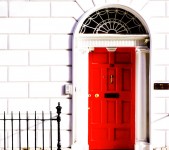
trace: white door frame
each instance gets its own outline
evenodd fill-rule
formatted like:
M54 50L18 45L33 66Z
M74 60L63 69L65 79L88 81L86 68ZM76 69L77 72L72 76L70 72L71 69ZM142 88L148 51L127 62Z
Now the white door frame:
M144 43L149 37L149 35L123 35L113 34L115 35L109 34L79 34L79 31L85 19L92 13L102 8L111 7L116 7L124 9L134 14L145 26L148 31L148 27L143 18L137 13L133 10L125 6L121 5L114 5L106 4L105 6L99 7L94 8L85 14L83 16L78 23L75 30L73 38L73 87L72 104L73 102L72 117L73 122L72 131L72 150L89 150L88 141L88 53L95 47L136 47L137 54L139 59L135 62L137 67L141 67L141 64L144 59L145 55L150 50L144 46L146 44ZM146 118L143 118L141 111L144 111L145 103L139 99L136 102L136 138L135 149L139 149L148 145L146 142L146 131L143 131L139 124L143 122L142 126L146 126ZM137 93L137 91L141 91L140 87L139 90L136 89L136 98L143 92ZM137 109L137 104L142 105L142 109ZM146 83L140 86L145 90ZM136 75L138 78L141 77ZM139 71L140 68L136 70ZM135 79L138 80L140 79Z

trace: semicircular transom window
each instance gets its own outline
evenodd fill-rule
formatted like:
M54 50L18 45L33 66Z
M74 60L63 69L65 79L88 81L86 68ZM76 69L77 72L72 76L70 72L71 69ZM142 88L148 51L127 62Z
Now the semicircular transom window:
M79 33L86 34L147 34L147 33L143 25L138 18L131 13L123 9L119 8L105 8L107 9L102 9L95 12L88 17L84 22L81 28Z

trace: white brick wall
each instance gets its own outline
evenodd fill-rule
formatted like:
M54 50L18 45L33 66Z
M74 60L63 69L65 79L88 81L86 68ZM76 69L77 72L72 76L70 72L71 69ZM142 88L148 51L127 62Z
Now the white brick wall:
M0 97L3 98L3 97L6 98L24 97L28 97L28 83L21 83L13 82L9 83L11 82L4 83L6 82L1 82L0 85Z
M156 66L152 67L152 74L154 75L153 78L155 80L159 82L165 81L167 77L166 76L167 72L166 71L166 67L164 66Z
M1 1L0 4L0 17L7 17L8 15L8 3L5 1Z
M62 126L64 126L64 146L67 147L71 145L70 140L72 127L67 122L71 122L71 115L67 115L72 113L72 101L69 96L64 95L63 89L64 84L72 83L72 35L76 24L79 18L87 11L95 6L103 5L107 3L114 4L122 4L135 10L145 18L148 23L151 33L151 40L152 44L151 55L151 107L151 111L152 125L151 123L152 143L153 147L169 146L169 129L166 124L167 118L165 121L160 119L169 112L169 94L168 90L159 91L153 89L153 84L156 82L169 82L169 20L169 1L159 0L75 0L28 0L2 0L0 3L0 102L0 112L7 111L7 112L14 111L14 112L27 110L31 112L44 110L45 112L54 111L58 101L61 101L66 122ZM152 122L156 119L160 120L156 122Z
M29 19L25 18L0 18L0 33L28 33L29 31Z
M156 18L151 18L151 23L150 21L151 25L151 29L153 32L154 33L167 33L169 30L168 26L167 26L169 22L168 18L166 17L160 17L162 18L158 17L154 17ZM159 25L160 22L160 27Z
M68 35L64 34L65 35L61 34L55 34L57 35L52 35L51 38L51 49L71 49L72 47L72 40L71 42L72 38L72 35Z
M141 12L141 13L145 14L146 19L147 18L151 18L152 16L161 17L165 16L166 12L165 10L166 4L165 6L166 2L164 1L160 1L156 0L158 1L150 1L147 3L145 5Z
M28 65L28 51L23 51L15 50L17 51L5 50L1 50L0 53L0 65L3 66L7 66L22 65Z
M76 0L79 6L85 11L89 10L89 9L94 7L94 5L93 1L89 0L84 0L86 1L80 0ZM86 4L87 4L87 5L86 6Z
M103 0L93 0L94 5L100 5L105 3L107 1Z
M33 82L29 83L29 97L36 98L53 98L57 97L60 98L65 97L69 97L66 95L64 95L64 85L67 83L63 82Z
M165 98L154 98L151 104L152 106L152 111L155 113L166 113L167 112L166 108L168 107L166 105L167 103Z
M62 133L63 137L62 142L62 147L70 147L71 143L71 132L72 128L71 124L72 102L69 96L64 95L64 85L68 83L72 82L72 60L71 56L72 44L72 35L76 21L83 13L83 11L75 1L71 0L61 1L37 0L33 0L27 1L23 0L19 1L15 0L7 1L0 1L0 102L0 108L1 106L0 117L4 110L8 115L12 111L16 114L20 111L23 115L27 110L32 116L35 110L38 114L43 111L47 114L52 110L56 116L56 107L60 101L61 102L63 115L62 126ZM49 131L45 131L45 146L49 146ZM18 136L17 133L14 137L15 146L18 146ZM11 138L8 138L7 146L11 148ZM38 138L37 143L38 145L42 144L42 139ZM32 140L30 135L30 145L34 146L34 140ZM22 146L26 147L26 141L23 140ZM0 138L3 138L3 134L0 130ZM40 137L42 133L38 131L38 136ZM26 135L26 132L22 132L22 136ZM56 140L56 136L53 134L53 139ZM19 124L15 124L16 130ZM0 142L0 148L4 143ZM63 9L63 5L68 10ZM12 126L7 126L8 130ZM22 124L24 130L25 129L24 124ZM10 131L6 134L10 135ZM57 132L52 133L57 135ZM41 129L41 126L37 128ZM55 147L57 146L54 142ZM2 129L1 124L0 129Z
M30 67L23 66L25 67L10 67L9 70L9 81L49 81L49 67L46 67L42 66L44 67L38 66L39 67L32 66L28 66Z
M166 42L167 38L166 34L153 34L152 39L153 43L153 47L156 49L165 49L166 47Z
M152 142L154 147L165 147L165 132L160 130L156 130L158 131L154 131L152 134L153 138L152 137Z
M4 50L8 48L8 36L6 35L2 35L1 33L0 38L0 50Z
M152 43L151 64L151 80L152 86L153 88L153 84L157 82L168 83L169 79L169 75L168 66L169 66L168 57L169 53L168 48L168 17L167 19L168 13L168 2L162 1L157 1L149 1L142 10L142 13L147 14L147 18L149 18L149 22L152 34ZM168 90L154 90L152 87L151 94L151 138L151 142L154 148L155 147L163 147L168 146L169 142L168 133L169 129L168 126L169 122L168 117L169 108L168 110L169 105L168 98L169 97ZM149 9L153 10L148 14L148 9ZM154 10L158 9L158 11L153 11L154 8Z
M153 56L155 59L153 61L154 64L159 65L169 65L168 56L169 50L163 49L165 50L154 50L153 52Z
M37 35L25 34L27 35L23 34L25 35L10 35L9 40L9 48L12 49L49 49L50 45L49 46L50 42L50 36L48 35Z
M11 1L9 4L9 16L12 17L50 17L50 2L48 1L43 1L45 2L39 1L29 1L31 2L27 1Z
M0 81L7 81L8 79L8 68L6 67L0 67Z
M51 16L54 17L75 17L77 19L84 13L82 9L80 8L76 2L61 2L57 1L59 2L55 1L57 2L51 2Z
M71 67L59 66L53 66L55 67L51 67L51 73L50 71L51 75L51 81L72 81L72 68Z
M31 29L31 33L73 33L73 28L76 22L74 18L42 18L44 19L40 18L33 19L35 18L31 19L30 27Z
M39 51L31 50L30 53L30 64L33 65L52 65L50 66L57 65L71 65L71 51L55 50L47 51L49 50Z

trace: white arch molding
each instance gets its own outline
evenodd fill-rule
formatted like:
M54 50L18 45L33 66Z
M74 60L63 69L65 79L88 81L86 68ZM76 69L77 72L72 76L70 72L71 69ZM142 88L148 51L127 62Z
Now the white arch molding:
M145 46L145 42L149 39L149 34L143 34L134 35L130 34L125 35L121 34L79 34L80 29L83 23L88 16L94 12L103 8L120 8L130 12L138 18L141 22L147 31L149 33L149 29L146 22L144 20L139 14L132 9L126 6L117 4L107 4L100 7L96 7L90 10L84 14L82 18L78 22L74 32L73 41L73 93L72 97L73 107L72 114L73 112L73 116L72 144L73 142L71 149L76 150L89 150L88 139L88 53L95 47L136 47L136 113L135 111L136 116L135 121L136 119L135 145L135 149L141 150L142 149L149 149L150 144L149 143L149 128L146 127L149 123L149 117L146 115L149 110L148 100L149 98L149 88L148 84L149 80L149 76L146 75L149 74L149 68L147 68L147 63L149 63L149 47ZM142 74L142 70L144 73L146 74ZM139 82L143 80L145 82Z

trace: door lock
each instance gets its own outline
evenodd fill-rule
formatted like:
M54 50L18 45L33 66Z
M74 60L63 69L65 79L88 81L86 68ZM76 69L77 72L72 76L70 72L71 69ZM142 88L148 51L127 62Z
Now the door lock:
M95 94L95 98L98 98L99 96L99 94Z

